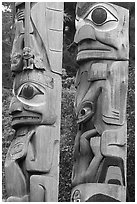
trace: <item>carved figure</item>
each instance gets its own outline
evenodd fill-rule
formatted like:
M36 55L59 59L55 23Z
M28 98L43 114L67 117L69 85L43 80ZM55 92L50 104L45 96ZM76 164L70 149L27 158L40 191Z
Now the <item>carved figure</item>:
M108 201L126 201L126 139L127 135L126 110L126 106L128 79L129 42L128 41L128 10L119 6L107 3L78 2L76 8L76 33L74 39L78 49L77 60L79 67L76 78L76 84L77 90L75 102L75 109L77 117L78 127L78 131L75 139L74 152L74 162L72 176L72 190L71 201L86 202L92 202L99 201L103 202Z
M51 2L42 3L38 3L34 2L28 3L19 2L15 4L17 13L16 18L16 30L11 57L11 67L12 71L18 71L22 70L26 68L32 69L33 66L38 69L43 69L53 71L61 74L61 68L60 66L62 62L62 23L58 22L62 22L63 4L55 4ZM44 18L40 18L41 15ZM57 41L53 41L54 38ZM26 9L24 8L26 4ZM44 29L42 28L44 24ZM23 26L26 25L26 27Z
M6 186L8 197L7 201L14 202L46 202L44 201L54 202L58 200L59 160L60 121L61 97L61 73L62 57L63 23L63 3L54 3L50 2L40 3L18 2L16 5L16 14L17 18L16 23L16 31L11 58L11 68L15 76L13 86L13 97L10 106L10 113L12 116L12 126L15 130L15 134L12 141L6 157L5 166L5 170ZM54 35L55 45L53 42L53 33ZM56 18L59 20L57 24Z

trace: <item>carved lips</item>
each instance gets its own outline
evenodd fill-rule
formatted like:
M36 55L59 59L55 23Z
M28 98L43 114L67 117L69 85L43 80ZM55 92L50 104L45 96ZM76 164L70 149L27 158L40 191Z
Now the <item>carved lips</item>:
M23 113L15 114L14 114L12 118L12 122L11 124L14 129L18 129L16 128L21 127L25 125L31 125L40 124L41 120L41 115L39 114L34 113L36 114L31 113L33 114L29 114L29 113L24 111Z
M106 45L98 41L95 41L91 39L86 39L79 42L81 43L78 43L78 50L77 59L78 61L89 58L91 59L92 58L102 58L102 56L107 55L108 55L108 53L112 51L112 47Z
M79 43L78 49L78 53L79 52L86 50L92 50L90 51L94 50L95 52L95 50L100 51L106 51L107 52L111 50L111 48L109 46L105 45L104 44L99 42L100 41L89 40L91 39L85 39L87 40L83 40L83 41Z

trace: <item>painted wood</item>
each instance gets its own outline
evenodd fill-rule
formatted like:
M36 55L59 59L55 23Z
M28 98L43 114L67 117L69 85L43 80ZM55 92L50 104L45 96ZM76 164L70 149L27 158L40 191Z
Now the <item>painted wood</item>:
M13 97L10 106L10 113L12 116L12 121L11 126L15 129L15 133L7 154L5 164L5 172L6 188L8 197L7 201L12 202L58 202L59 170L59 154L60 132L61 99L61 80L62 58L63 24L63 2L46 3L32 2L22 2L20 3L16 3L16 29L11 58L11 69L14 75L13 92ZM51 39L54 35L55 45L51 42ZM51 59L50 52L52 52L52 57ZM57 61L57 65L53 63Z
M128 37L129 19L128 10L119 6L107 3L78 2L76 8L76 33L74 39L78 49L77 60L79 67L76 78L76 86L77 90L75 102L75 111L77 116L78 130L75 140L74 151L74 161L72 175L72 190L71 201L76 202L109 202L117 201L126 202L126 174L127 140L126 102L127 100L128 78L129 43Z

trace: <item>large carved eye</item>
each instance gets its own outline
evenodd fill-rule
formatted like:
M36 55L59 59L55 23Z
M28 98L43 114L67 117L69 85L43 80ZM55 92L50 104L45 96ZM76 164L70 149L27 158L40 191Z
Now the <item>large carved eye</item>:
M92 21L95 25L99 26L104 24L110 21L118 21L118 19L108 10L104 7L100 6L93 8L86 18L87 19Z
M30 84L25 84L21 89L18 96L21 97L22 97L29 100L31 99L36 95L40 94L44 94L42 91L35 86Z

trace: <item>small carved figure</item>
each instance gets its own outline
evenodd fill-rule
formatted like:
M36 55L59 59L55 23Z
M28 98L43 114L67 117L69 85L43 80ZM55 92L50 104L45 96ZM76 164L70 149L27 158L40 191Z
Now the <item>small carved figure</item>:
M60 66L62 62L62 41L63 23L59 23L63 21L63 3L58 4L56 3L54 4L51 2L40 3L36 2L16 2L16 30L11 57L11 70L14 72L19 72L25 69L33 69L33 65L37 69L42 69L52 71L61 74L61 68ZM44 24L44 29L42 28Z
M128 57L129 53L128 34L128 10L118 6L108 3L78 2L76 8L76 32L74 40L78 48L77 60L79 67L76 78L76 86L77 90L75 102L75 109L77 117L78 127L78 132L75 139L74 152L74 162L72 176L72 184L73 188L72 192L71 201L88 201L92 202L99 201L103 202L108 201L126 201L126 117L126 104L127 94L128 72Z

